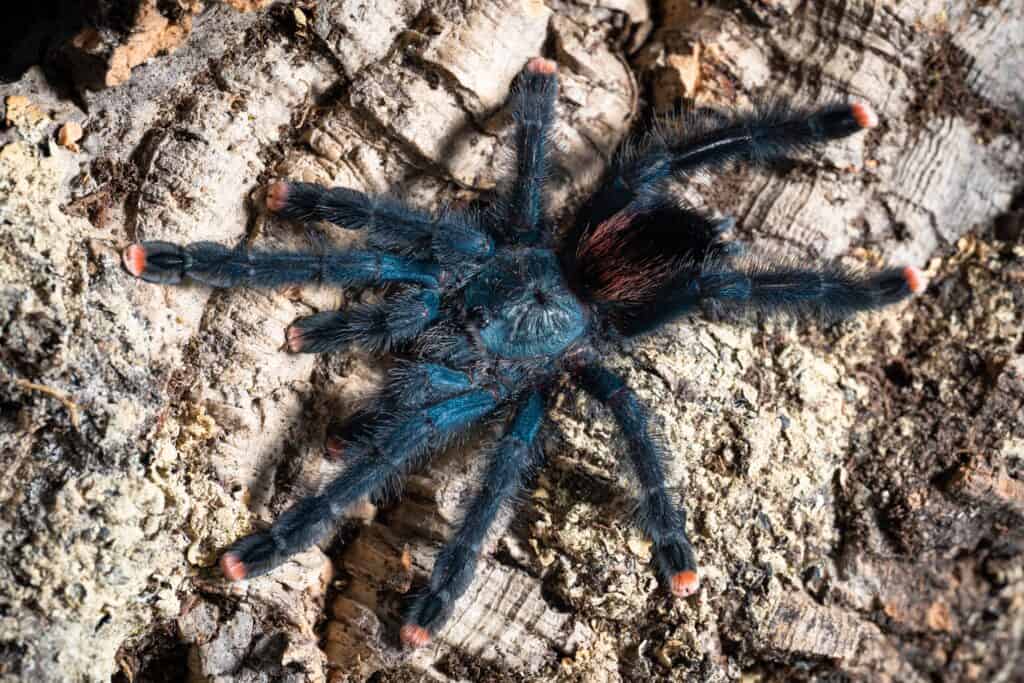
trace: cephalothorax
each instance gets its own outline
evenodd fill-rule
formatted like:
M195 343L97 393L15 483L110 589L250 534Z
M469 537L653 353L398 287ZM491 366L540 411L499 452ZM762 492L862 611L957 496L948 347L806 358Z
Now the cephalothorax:
M326 440L329 453L343 453L345 469L316 495L299 500L268 529L237 541L221 558L222 573L232 581L260 575L325 537L348 506L393 484L425 455L487 416L505 416L505 434L489 449L486 474L458 529L438 555L428 586L411 601L400 639L410 646L422 646L444 622L471 580L483 541L501 506L513 498L538 460L537 435L545 414L545 389L564 371L611 411L629 439L629 459L639 484L637 523L651 540L655 564L673 595L691 596L699 587L696 558L685 529L685 510L667 489L662 462L666 448L635 393L597 360L593 342L603 337L635 337L706 304L841 316L894 303L925 288L923 274L911 266L867 274L832 264L821 268L773 263L742 255L721 237L733 221L710 218L670 198L669 182L737 160L766 161L872 127L878 122L869 105L858 103L802 112L778 108L741 117L708 116L659 134L617 156L600 185L567 229L558 231L547 220L543 190L548 142L557 100L556 65L539 57L528 62L514 94L516 167L510 187L489 212L431 215L387 198L303 183L275 182L266 189L266 207L281 216L304 221L322 220L367 233L367 249L301 252L261 252L206 243L142 242L123 251L126 270L145 281L170 284L189 278L217 287L272 286L310 282L398 288L381 303L298 318L285 332L289 351L320 353L356 344L373 351L401 347L409 353L374 403Z

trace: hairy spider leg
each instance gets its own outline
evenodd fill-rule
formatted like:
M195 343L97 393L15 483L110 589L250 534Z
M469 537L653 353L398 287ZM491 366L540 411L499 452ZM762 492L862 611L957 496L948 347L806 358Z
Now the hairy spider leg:
M516 160L515 175L508 195L503 202L505 223L502 227L507 230L512 241L521 244L536 244L543 236L543 225L546 213L544 186L548 170L548 149L551 132L555 119L555 106L558 94L557 64L553 61L538 57L530 60L520 75L518 84L513 94L513 113L516 123L514 142Z
M220 565L225 576L233 581L261 575L277 567L291 556L304 550L325 537L345 510L363 496L374 494L394 485L397 479L416 458L441 445L449 438L492 412L501 399L493 392L481 388L408 413L393 422L380 425L367 441L354 444L347 455L350 465L317 495L301 500L279 516L268 530L245 537L234 544L221 556Z
M334 422L328 427L325 442L325 449L329 458L336 461L347 456L353 445L369 434L381 421L384 415L407 412L420 407L434 404L474 389L475 385L469 374L435 363L400 362L398 366L390 371L385 391L373 400L373 408L359 411L343 421Z
M183 246L161 241L148 241L131 245L123 251L124 267L134 276L149 282L164 284L176 284L187 278L215 287L224 288L243 286L268 287L311 282L322 282L348 286L361 285L377 285L393 282L413 283L432 289L439 287L439 267L433 263L413 260L381 252L325 250L319 253L254 251L227 247L213 242L198 242Z
M719 168L732 161L748 161L761 163L785 157L794 152L848 136L878 125L878 117L868 103L858 102L804 111L780 107L768 108L749 114L737 116L726 115L711 117L696 114L685 117L679 125L652 135L648 140L625 146L606 173L600 188L581 210L576 223L576 238L590 226L598 225L639 199L643 201L645 196L661 194L668 179L705 168Z
M525 478L538 455L533 445L544 416L544 402L539 392L533 391L521 397L517 412L507 432L492 451L482 485L466 510L456 531L437 556L428 585L412 601L406 614L406 622L400 630L401 640L408 646L419 647L429 642L430 635L436 632L450 617L454 604L471 583L482 545L501 508L521 490Z
M306 222L315 221L326 221L347 229L386 233L390 234L395 241L395 247L406 247L434 233L438 219L428 212L413 208L394 198L382 195L371 195L349 188L328 188L317 184L301 182L278 181L268 185L266 192L266 205L269 210L284 218Z
M482 361L484 357L480 346L467 335L456 335L446 339L441 343L434 343L424 346L423 351L424 359L439 362L452 367L469 368Z
M467 373L434 363L403 363L389 373L387 394L391 402L400 409L429 404L469 390L473 387L473 380Z
M720 264L708 264L672 291L666 299L655 303L634 314L624 331L628 335L641 334L689 311L704 301L713 301L724 305L759 309L766 312L782 311L798 314L816 314L826 319L839 319L855 313L884 307L923 292L927 285L927 278L920 270L912 266L888 269L873 273L863 273L833 263L817 269L775 264L750 259L744 268L736 269Z
M289 350L298 353L325 353L355 344L364 350L376 352L389 349L396 344L413 339L427 327L439 314L440 298L437 292L427 289L402 293L380 304L356 306L340 311L328 311L297 319L287 328L286 337Z
M590 364L578 370L577 378L584 389L611 410L630 443L629 455L640 486L640 497L636 511L637 524L653 543L653 555L660 574L675 596L686 597L696 592L700 586L694 551L685 531L686 513L683 507L674 503L666 485L663 461L669 457L661 438L651 427L649 410L619 376L598 364Z
M878 117L867 103L857 102L826 107L806 112L783 110L769 110L763 113L735 119L728 125L704 132L696 131L670 144L668 150L671 157L659 163L667 163L670 174L688 173L700 168L717 168L733 160L761 163L785 157L797 151L846 137L878 124ZM647 168L659 165L657 160Z
M388 251L401 253L431 248L440 263L445 264L468 258L488 257L493 253L494 247L492 240L478 228L470 216L461 212L451 211L436 215L411 207L396 199L381 195L371 195L348 188L327 188L313 183L279 181L269 184L266 193L266 204L269 210L284 218L305 221L323 220L351 230L366 230L370 246Z

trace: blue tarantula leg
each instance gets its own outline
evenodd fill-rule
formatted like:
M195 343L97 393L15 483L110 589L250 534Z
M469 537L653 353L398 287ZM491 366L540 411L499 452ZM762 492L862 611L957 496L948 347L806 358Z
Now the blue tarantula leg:
M808 112L778 114L772 112L740 118L720 128L692 137L688 136L669 146L669 173L684 172L707 166L718 166L733 159L760 162L781 158L793 152L819 144L839 139L878 125L878 116L867 103L856 102L826 107Z
M482 486L466 510L459 527L437 556L428 585L410 604L399 636L403 643L413 648L428 644L430 638L449 618L454 604L470 585L484 540L499 511L522 487L524 478L535 458L534 441L544 416L544 404L539 392L534 391L523 398L508 431L492 452Z
M581 210L578 223L598 225L635 202L643 202L652 193L658 193L662 184L678 174L692 173L703 168L716 168L733 161L765 162L785 157L794 152L839 139L878 125L878 117L868 103L856 102L807 111L771 110L733 117L716 117L712 124L698 118L679 135L669 133L659 137L653 144L642 145L640 153L620 154L605 176L600 188Z
M352 230L381 229L395 231L410 241L429 235L435 230L436 218L427 212L416 209L388 196L371 195L348 188L328 188L313 183L278 181L268 185L266 192L266 205L270 211L288 219L307 221L323 220Z
M725 269L720 271L706 270L696 279L697 295L703 299L713 299L723 303L757 307L765 311L815 312L827 318L841 318L858 312L880 308L900 301L912 295L922 293L927 285L927 278L918 268L911 266L884 270L876 273L864 274L836 265L820 269L813 269L788 266L759 265L755 262L751 267L738 271Z
M231 546L221 557L220 566L223 573L229 580L239 580L265 574L281 564L289 557L304 550L324 538L344 511L361 497L381 490L392 484L411 462L431 449L442 445L448 438L486 416L497 406L499 398L488 390L475 390L408 414L394 422L377 427L370 439L353 445L349 466L317 495L303 499L280 515L269 529L243 538Z
M686 517L685 509L675 505L667 489L663 464L667 456L663 442L650 426L650 412L620 377L598 365L588 365L579 370L578 378L584 389L598 400L609 407L630 443L630 458L640 486L640 499L637 506L637 524L653 542L653 554L661 575L675 596L686 597L696 592L700 586L694 551L685 531Z
M433 404L471 390L474 386L473 380L467 373L434 363L401 363L390 374L386 392L376 400L376 412L360 411L343 422L329 426L325 441L325 449L329 457L336 460L342 458L351 446L362 435L367 433L373 423L380 420L381 411L410 410Z
M818 269L760 263L750 258L739 270L722 263L705 267L701 273L692 274L666 297L632 314L624 323L622 331L628 337L647 332L700 306L731 308L755 308L768 313L781 311L798 314L816 314L826 319L839 319L859 312L881 308L922 293L927 288L927 278L921 270L911 265L872 273L864 273L834 264Z
M444 228L436 231L431 238L430 247L434 260L446 267L454 270L466 265L467 261L486 259L494 254L494 243L490 236L481 231L464 215L457 213L446 214Z
M548 169L548 150L550 134L555 118L555 108L558 92L557 66L556 62L538 57L530 60L525 67L515 91L513 112L516 122L515 140L516 172L507 201L508 228L524 243L533 243L540 237L539 230L545 214L544 183Z
M355 307L348 310L323 312L298 319L289 326L286 333L288 349L295 353L321 353L335 350L351 344L357 345L369 351L379 351L387 349L395 344L412 339L425 329L438 316L440 301L438 294L432 290L422 290L402 294L381 304Z
M453 211L436 216L386 196L370 195L347 188L328 188L310 183L277 181L267 187L266 203L269 210L285 218L307 221L322 220L350 229L367 231L370 246L390 251L433 244L434 251L451 252L457 257L487 257L493 252L493 244L489 237L476 229L468 215Z
M344 251L326 250L320 253L256 251L229 248L213 242L198 242L183 246L161 241L149 241L131 245L123 251L123 263L128 272L144 281L162 284L176 284L187 278L215 287L224 288L240 286L267 287L314 282L322 282L341 285L372 285L393 282L413 283L432 288L439 287L439 269L436 264L411 260L376 251Z
M388 389L389 396L399 408L408 408L428 404L469 390L473 385L472 379L467 373L449 368L440 364L428 363L403 364L392 372Z

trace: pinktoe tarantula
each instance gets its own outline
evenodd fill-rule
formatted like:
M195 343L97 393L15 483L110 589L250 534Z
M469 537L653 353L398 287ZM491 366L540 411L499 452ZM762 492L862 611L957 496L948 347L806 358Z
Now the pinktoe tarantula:
M405 644L421 647L442 624L471 580L484 539L500 508L515 497L538 459L537 435L544 418L547 389L563 371L609 408L628 438L630 461L640 487L635 521L651 540L656 568L674 596L687 597L699 588L696 558L686 532L686 512L667 489L664 472L665 444L651 424L649 411L620 377L601 365L594 347L598 339L642 335L705 304L841 316L894 303L924 289L924 276L913 266L866 274L835 265L819 267L775 264L735 254L722 236L733 220L710 218L669 198L669 181L739 160L762 162L873 127L878 120L867 104L857 103L799 112L781 108L738 117L710 116L672 134L662 133L617 159L569 228L560 232L547 218L544 187L557 92L556 64L540 57L529 61L514 92L516 173L504 197L487 212L428 214L393 200L348 189L293 182L274 182L265 193L268 210L288 219L328 222L367 233L366 250L256 251L203 242L183 246L153 241L128 246L123 259L129 273L146 281L172 285L188 278L216 287L275 286L315 281L347 286L396 285L402 288L381 303L301 317L286 329L288 350L318 354L355 345L376 351L398 347L411 352L375 403L327 439L329 451L343 451L347 467L317 494L298 501L267 530L240 539L220 558L222 571L231 581L261 575L325 537L348 507L362 497L386 490L426 455L475 423L497 414L508 422L503 435L489 450L486 474L460 525L437 558L429 583L410 603L400 635Z

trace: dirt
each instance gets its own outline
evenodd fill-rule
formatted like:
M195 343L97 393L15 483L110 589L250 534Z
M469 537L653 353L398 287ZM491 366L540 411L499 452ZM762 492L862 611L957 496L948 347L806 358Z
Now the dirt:
M1009 135L1021 140L1024 135L1024 126L1017 115L1003 107L995 106L968 87L971 77L972 58L947 35L934 43L922 66L916 86L919 96L911 106L911 116L922 123L938 116L951 114L962 117L977 126L985 139L991 139L999 135Z

